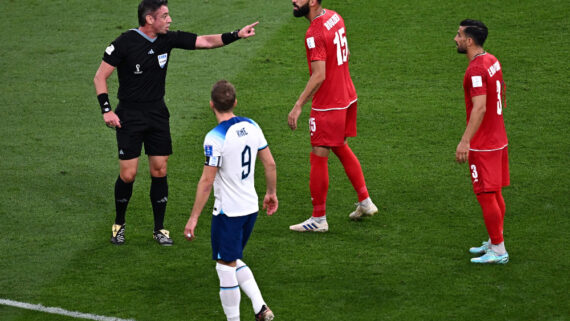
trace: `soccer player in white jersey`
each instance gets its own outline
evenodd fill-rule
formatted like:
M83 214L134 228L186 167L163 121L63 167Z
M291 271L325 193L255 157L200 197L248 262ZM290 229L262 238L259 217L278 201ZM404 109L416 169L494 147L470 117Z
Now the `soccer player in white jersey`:
M240 320L240 288L251 299L256 320L273 320L274 316L263 299L252 272L246 264L241 260L244 248L253 229L259 209L258 198L254 185L254 172L256 159L258 156L265 168L266 192L263 202L263 209L267 209L267 216L275 213L278 207L278 200L276 194L276 166L266 140L260 127L251 119L235 116L233 110L237 103L234 85L222 79L212 87L210 106L219 124L205 136L204 147L206 159L201 177L197 187L196 198L184 232L186 238L191 242L196 236L196 226L200 215L208 199L213 185L215 200L211 228L212 258L217 261L216 268L220 282L220 297L223 309L228 321Z

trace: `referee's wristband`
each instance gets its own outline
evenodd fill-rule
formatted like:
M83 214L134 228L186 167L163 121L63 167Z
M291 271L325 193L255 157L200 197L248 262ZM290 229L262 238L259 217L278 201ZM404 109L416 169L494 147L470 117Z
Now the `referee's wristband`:
M235 41L240 39L239 35L238 34L240 30L241 29L237 29L231 32L225 33L224 32L221 36L222 41L224 45L227 45Z
M112 110L107 93L102 93L97 96L97 98L99 102L102 114L104 114L109 112Z

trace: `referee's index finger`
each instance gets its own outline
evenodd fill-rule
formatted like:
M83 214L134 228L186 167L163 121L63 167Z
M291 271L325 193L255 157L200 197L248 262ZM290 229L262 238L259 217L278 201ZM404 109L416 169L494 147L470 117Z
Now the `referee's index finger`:
M257 21L249 25L250 27L254 27L259 24L259 21Z

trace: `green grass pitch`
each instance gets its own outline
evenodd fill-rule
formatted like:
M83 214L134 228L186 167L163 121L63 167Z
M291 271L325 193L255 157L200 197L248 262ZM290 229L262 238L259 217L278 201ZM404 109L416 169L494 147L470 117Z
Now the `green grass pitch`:
M127 217L127 244L117 248L108 242L114 213L113 185L118 173L114 132L104 126L91 82L107 44L124 31L137 26L136 7L139 1L1 0L0 4L2 39L0 49L0 298L119 318L142 320L225 320L218 296L218 280L209 254L210 201L197 229L197 239L190 244L182 238L202 166L202 140L216 122L208 108L209 90L215 81L224 78L234 83L238 91L237 114L253 118L262 126L277 162L280 209L274 217L260 216L243 258L252 269L265 298L279 320L568 320L570 315L568 278L570 183L569 24L570 7L566 1L447 1L323 0L323 6L338 11L346 21L351 57L351 71L359 97L359 136L349 142L361 161L371 195L380 208L380 215L356 223L347 220L356 197L337 158L329 160L331 183L328 198L329 234L295 234L287 227L308 218L311 210L308 183L310 145L307 130L308 104L300 118L300 129L292 133L287 126L287 115L308 79L303 40L308 21L292 17L290 0L235 0L169 1L173 20L172 28L203 34L226 32L258 20L257 36L213 51L173 51L168 74L166 99L170 110L174 152L169 162L170 191L166 222L176 245L162 249L152 241L152 217L148 192L150 183L147 160L142 158ZM487 238L481 213L471 189L467 166L454 163L454 151L465 125L462 80L468 61L456 52L453 40L459 21L466 18L481 19L491 30L485 48L502 62L507 89L506 124L510 142L511 186L503 190L507 206L505 237L511 260L506 266L476 266L469 263L468 248ZM65 317L0 305L0 320L73 320ZM254 319L249 300L242 294L242 320ZM116 106L116 72L110 79L111 102ZM264 192L263 174L258 166L258 191Z

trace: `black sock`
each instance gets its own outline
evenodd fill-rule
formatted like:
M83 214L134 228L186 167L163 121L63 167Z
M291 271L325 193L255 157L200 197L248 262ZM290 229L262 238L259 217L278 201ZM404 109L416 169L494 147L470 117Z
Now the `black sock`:
M125 223L125 219L126 211L128 204L132 194L133 186L133 182L129 183L125 183L119 176L116 181L115 186L115 197L116 213L115 224L122 225Z
M154 230L157 231L164 228L164 220L168 197L168 189L167 176L163 177L151 177L152 181L150 191L150 197L152 205L154 217L154 223L155 225Z

